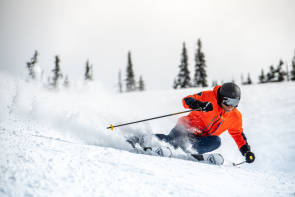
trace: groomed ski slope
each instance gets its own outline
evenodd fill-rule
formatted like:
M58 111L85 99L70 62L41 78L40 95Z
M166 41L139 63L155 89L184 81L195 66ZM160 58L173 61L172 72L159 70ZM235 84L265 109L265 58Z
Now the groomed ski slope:
M72 84L71 89L63 89L58 92L45 90L39 83L27 83L22 80L17 80L0 72L0 196L70 196L182 196L295 196L295 98L295 83L266 84L262 85L242 86L242 98L239 108L243 115L244 129L253 151L256 155L256 160L254 164L244 164L238 167L233 167L230 162L242 162L243 158L231 137L226 132L222 136L222 147L216 151L224 156L226 163L222 166L214 166L173 158L167 158L131 153L129 145L125 142L125 138L134 134L163 133L168 133L180 116L175 116L119 128L113 131L105 130L108 125L132 121L182 111L181 98L189 94L196 93L202 89L197 89L154 91L135 93L118 94L109 90L105 90L96 82L88 84Z

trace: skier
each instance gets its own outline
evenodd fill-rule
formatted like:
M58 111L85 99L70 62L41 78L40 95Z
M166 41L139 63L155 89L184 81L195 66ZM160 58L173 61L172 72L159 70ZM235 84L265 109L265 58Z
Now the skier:
M255 156L247 142L247 140L242 127L242 116L240 112L237 108L240 100L241 94L239 86L234 83L228 82L230 83L225 83L221 86L217 86L212 90L208 91L204 91L194 95L189 95L182 100L184 108L196 110L191 112L186 116L180 118L175 126L168 135L160 134L155 134L158 139L168 142L176 148L180 147L185 151L187 151L187 144L191 144L191 148L201 155L201 154L213 151L220 147L221 141L220 135L227 130L236 143L242 155L244 156L247 163L251 163L255 160Z

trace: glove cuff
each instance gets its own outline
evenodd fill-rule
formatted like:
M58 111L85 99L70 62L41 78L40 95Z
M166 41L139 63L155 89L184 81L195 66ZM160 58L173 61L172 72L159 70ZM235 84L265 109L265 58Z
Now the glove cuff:
M247 144L243 145L240 149L240 151L243 156L249 151L250 151L250 146Z
M186 97L188 98L184 98L185 103L189 106L192 105L195 100L195 99L191 97Z

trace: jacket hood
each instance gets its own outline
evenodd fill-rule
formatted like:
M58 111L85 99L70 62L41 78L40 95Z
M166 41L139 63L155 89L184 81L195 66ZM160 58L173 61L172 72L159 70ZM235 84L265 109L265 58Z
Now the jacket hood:
M215 86L213 90L215 96L216 96L218 103L218 104L221 108L221 104L222 100L220 99L222 99L219 94L219 90L221 87L221 85L217 85L219 86Z
M217 85L219 86L215 86L213 90L214 93L217 98L218 98L218 92L220 87L221 89L221 85Z

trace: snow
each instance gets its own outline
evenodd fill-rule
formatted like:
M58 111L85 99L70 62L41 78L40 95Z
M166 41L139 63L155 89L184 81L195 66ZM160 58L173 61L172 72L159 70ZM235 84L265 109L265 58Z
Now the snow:
M104 196L259 196L295 196L295 131L295 85L291 82L246 86L242 86L242 98L239 108L243 115L244 129L256 158L254 164L243 164L237 167L232 166L231 162L242 162L243 158L232 138L226 132L222 136L222 146L216 151L224 156L226 163L222 166L214 166L176 158L169 158L138 154L130 152L130 146L125 142L126 137L138 133L144 134L151 133L168 133L181 115L169 117L117 128L113 132L105 128L111 124L117 124L183 111L181 100L184 96L201 91L201 89L154 91L120 94L105 89L96 82L86 84L82 83L73 84L69 89L61 89L57 91L47 90L37 82L28 82L0 73L0 145L1 149L0 160L0 196Z

